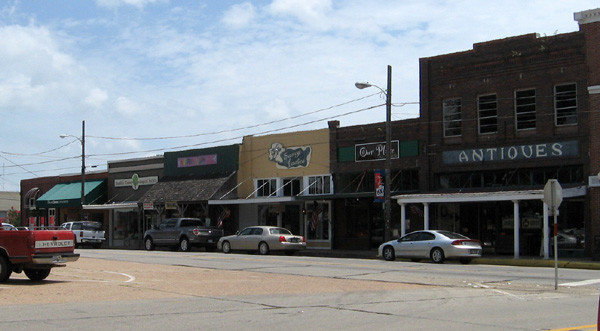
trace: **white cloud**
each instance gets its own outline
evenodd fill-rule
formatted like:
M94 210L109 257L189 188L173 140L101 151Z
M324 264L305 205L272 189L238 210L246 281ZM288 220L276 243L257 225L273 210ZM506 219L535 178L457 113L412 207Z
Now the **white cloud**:
M137 104L133 101L129 99L126 97L119 97L115 102L116 110L120 113L126 116L134 116L141 113L142 108Z
M321 24L327 14L328 15L332 8L332 0L274 0L268 7L270 12L274 15L290 16L295 17L301 21L312 25Z
M249 24L255 19L256 15L256 11L253 5L247 1L243 3L234 5L229 8L225 13L221 21L228 26L235 29L239 29L245 27Z
M113 8L127 5L136 7L140 9L144 8L147 5L157 3L166 2L169 0L96 0L98 6L102 7L106 7Z
M108 96L107 92L97 88L95 88L90 91L88 95L85 99L84 101L91 106L95 108L101 108L105 102L108 98Z

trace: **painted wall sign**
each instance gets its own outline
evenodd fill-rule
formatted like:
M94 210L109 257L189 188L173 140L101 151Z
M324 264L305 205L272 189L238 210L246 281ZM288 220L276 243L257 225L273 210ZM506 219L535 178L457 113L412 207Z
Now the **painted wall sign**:
M355 154L356 162L366 161L370 161L385 160L386 142L377 142L375 143L359 144L355 145ZM399 159L399 140L395 140L391 142L390 150L392 159Z
M144 202L143 205L143 209L146 210L153 210L154 208L154 206L152 202Z
M140 187L138 186L147 185L153 185L157 183L158 181L158 176L140 177L139 178L138 174L133 174L132 178L128 179L115 179L114 183L115 187L125 187L130 186L135 190L136 190Z
M281 143L273 143L269 151L269 160L276 163L276 167L280 169L290 169L304 167L309 167L310 161L312 150L310 146L291 147L289 148L284 147Z
M177 159L177 168L193 167L198 166L213 165L217 164L217 154L212 154L208 155L202 155L190 157L182 157Z
M442 152L443 164L461 164L481 162L490 162L520 160L535 160L551 158L570 157L579 156L578 141L567 141L563 142L546 143L523 145L508 146L448 151Z

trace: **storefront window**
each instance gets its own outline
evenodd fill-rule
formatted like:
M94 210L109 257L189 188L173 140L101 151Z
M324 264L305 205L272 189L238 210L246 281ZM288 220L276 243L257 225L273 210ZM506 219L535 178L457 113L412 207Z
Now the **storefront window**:
M139 236L137 220L137 212L131 211L115 211L114 230L113 235L115 240L132 240L139 239Z
M307 204L307 216L306 220L307 232L306 230L308 240L329 240L330 209L330 203L319 203L315 201L311 204Z

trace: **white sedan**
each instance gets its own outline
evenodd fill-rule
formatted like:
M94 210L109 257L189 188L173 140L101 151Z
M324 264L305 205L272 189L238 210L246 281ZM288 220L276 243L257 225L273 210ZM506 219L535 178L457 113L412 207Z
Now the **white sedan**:
M410 233L396 240L389 241L380 245L378 249L378 255L388 261L392 261L397 257L408 258L415 262L420 260L429 258L436 263L442 263L447 259L457 259L464 264L470 263L473 258L481 257L482 251L482 247L479 240L475 240L453 232L441 230L423 230Z
M234 235L222 237L218 240L217 248L222 250L225 254L235 250L256 251L263 255L267 254L271 251L284 251L288 254L292 254L296 251L301 250L306 248L306 242L304 237L295 235L285 228L269 226L251 226Z

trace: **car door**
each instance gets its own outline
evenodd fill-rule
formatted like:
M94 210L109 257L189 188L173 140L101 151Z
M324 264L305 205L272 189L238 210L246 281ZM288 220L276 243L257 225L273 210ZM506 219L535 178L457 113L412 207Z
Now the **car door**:
M412 247L413 251L413 257L424 258L429 258L431 249L433 247L435 240L435 235L429 232L420 232L417 238L413 243Z
M248 242L250 235L252 232L254 228L250 227L251 228L246 228L240 232L237 236L230 240L231 248L234 250L247 250L249 246Z
M170 238L173 234L175 227L177 219L167 219L160 223L158 230L155 232L154 239L156 244L172 244Z
M408 258L412 257L416 254L414 246L420 236L420 232L413 232L402 237L396 242L394 246L395 250L395 255L399 257L408 257Z
M259 243L263 240L263 229L261 228L254 228L248 239L248 241L249 249L253 250L257 250L258 248Z

